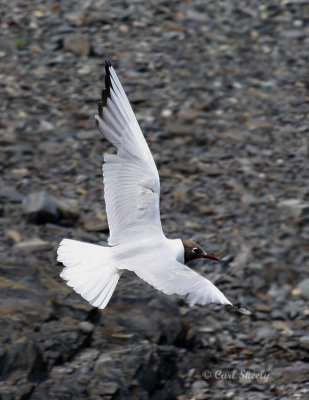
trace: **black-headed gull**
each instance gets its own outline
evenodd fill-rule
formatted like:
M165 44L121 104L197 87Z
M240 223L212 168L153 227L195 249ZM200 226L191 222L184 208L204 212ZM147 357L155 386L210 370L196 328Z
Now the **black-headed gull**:
M65 266L60 275L71 287L91 304L102 309L106 307L114 291L120 276L125 269L135 272L139 277L167 295L176 294L184 296L190 305L212 303L231 304L219 289L208 280L185 265L189 261L200 258L208 258L216 261L217 258L207 253L197 244L192 241L177 239L167 239L162 230L159 206L160 185L158 172L151 153L122 86L111 64L106 62L105 88L102 92L102 101L99 105L99 115L95 116L99 130L117 149L116 154L105 154L103 168L104 194L110 234L107 247L66 239L62 240L58 249L58 260Z

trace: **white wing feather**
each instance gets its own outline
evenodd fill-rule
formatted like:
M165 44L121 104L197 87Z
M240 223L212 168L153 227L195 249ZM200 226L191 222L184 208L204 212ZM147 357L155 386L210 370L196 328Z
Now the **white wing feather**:
M139 266L135 265L133 271L142 279L167 295L175 294L183 296L187 296L186 301L191 305L197 304L204 305L210 303L231 304L229 301L217 287L208 280L185 265L178 262L169 258L158 262L158 259L154 259L152 264L147 264L146 268L144 264Z
M103 167L104 185L104 193L108 222L110 231L109 244L113 246L121 243L134 235L144 235L150 227L152 231L163 235L160 217L159 202L160 188L159 175L150 151L124 91L113 68L107 62L105 83L106 88L102 93L103 106L101 110L100 116L96 115L96 119L100 131L117 149L117 154L105 154Z

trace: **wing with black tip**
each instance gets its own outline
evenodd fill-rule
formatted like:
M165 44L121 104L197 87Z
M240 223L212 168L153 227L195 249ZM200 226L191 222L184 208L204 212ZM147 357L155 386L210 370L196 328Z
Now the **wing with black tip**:
M133 237L148 233L150 228L154 234L163 235L160 217L159 203L160 185L158 172L151 153L122 86L111 64L107 62L105 66L106 71L105 82L105 88L102 92L102 100L99 104L99 114L95 117L100 131L117 149L116 154L105 154L103 169L104 194L108 221L110 231L109 244L116 245Z

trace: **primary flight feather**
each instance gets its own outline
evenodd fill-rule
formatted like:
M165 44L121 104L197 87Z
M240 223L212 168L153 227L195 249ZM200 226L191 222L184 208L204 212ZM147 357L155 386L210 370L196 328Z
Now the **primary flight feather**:
M160 187L159 175L151 153L122 86L111 64L106 62L105 88L102 92L102 100L99 104L99 115L94 116L99 130L117 150L116 154L105 154L103 168L104 197L110 234L107 247L90 244L63 238L58 249L58 260L65 265L60 275L78 293L95 306L102 309L106 307L116 287L120 276L124 270L132 271L145 281L166 294L176 294L184 296L190 305L212 303L231 304L219 289L208 280L185 265L193 259L206 258L217 260L217 258L207 253L197 244L189 240L167 239L162 230L159 205Z

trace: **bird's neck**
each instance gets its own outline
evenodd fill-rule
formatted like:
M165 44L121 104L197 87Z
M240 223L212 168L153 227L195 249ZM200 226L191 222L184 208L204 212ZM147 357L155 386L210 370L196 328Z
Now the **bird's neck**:
M181 239L167 239L170 247L178 262L183 263L184 263L184 247Z

